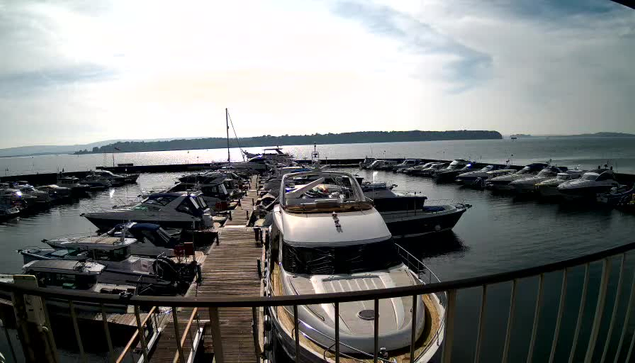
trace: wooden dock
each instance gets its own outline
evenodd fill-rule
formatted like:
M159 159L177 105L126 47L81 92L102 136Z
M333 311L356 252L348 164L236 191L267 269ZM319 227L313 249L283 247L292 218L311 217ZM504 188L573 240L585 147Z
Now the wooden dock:
M260 281L257 269L257 259L261 258L262 248L255 243L253 229L246 226L250 214L253 208L252 199L256 199L257 190L251 189L243 198L232 214L232 220L228 220L223 228L219 229L220 243L212 246L202 265L202 283L197 286L193 284L187 293L187 297L197 296L201 297L256 296L260 295ZM224 362L258 362L252 327L253 316L251 308L219 308L220 332L223 339L223 350ZM175 330L172 317L170 317L150 357L151 362L173 363L177 351ZM208 309L200 309L199 314L200 321L207 323L203 335L203 343L198 349L203 349L208 354L213 353L213 348ZM180 309L177 313L179 331L179 335L183 336L186 325L193 309ZM183 355L188 358L192 339L188 336L183 347ZM252 187L257 187L255 176L251 182Z

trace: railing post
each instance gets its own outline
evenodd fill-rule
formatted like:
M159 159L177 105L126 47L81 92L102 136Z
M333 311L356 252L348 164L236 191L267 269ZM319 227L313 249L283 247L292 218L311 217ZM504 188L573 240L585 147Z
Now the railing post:
M609 258L605 258L603 262L603 273L599 292L598 293L598 301L596 305L596 309L590 338L585 357L585 363L591 363L601 323L602 319L602 315L604 307L609 278L610 276L611 262Z
M635 270L634 270L630 292L629 297L627 304L627 310L626 315L624 319L624 323L622 327L622 331L618 345L616 354L615 359L615 363L619 361L621 351L625 338L626 333L632 310L632 304L633 298L635 294ZM629 357L626 361L628 361Z
M144 356L144 362L148 362L148 358L147 345L146 343L144 330L142 325L141 324L140 314L139 311L139 307L138 305L134 305L134 311L136 319L137 326L139 334L139 338L141 343L143 358Z
M100 309L102 317L102 321L104 326L104 332L106 336L107 345L108 345L110 361L114 362L116 358L114 352L112 341L110 334L108 322L107 317L105 312L105 308L103 303L100 303Z
M339 302L335 302L335 312L334 316L335 324L335 363L339 363L340 359L339 354L340 356L340 349L339 330L340 326L339 319L340 321L339 306Z
M606 340L603 352L601 358L601 362L604 362L609 349L610 343L611 338L614 326L616 316L619 305L623 281L623 276L625 268L626 262L626 254L622 254L621 265L619 275L614 304ZM619 355L619 352L615 353Z
M80 353L80 355L82 362L86 363L87 362L84 349L82 340L77 320L74 303L71 301L69 301L69 307L75 334Z
M529 350L528 352L527 363L531 363L532 361L534 348L540 317L541 307L543 294L544 278L544 274L540 274L539 279L538 294L535 308L533 328L532 329L532 334L530 342Z
M417 301L418 295L413 295L412 298L412 315L411 334L410 357L410 362L415 362L415 356L414 358L416 341L417 319L417 305L418 307Z
M181 344L181 337L179 332L177 308L178 307L174 306L172 308L172 312L173 322L175 333L175 341L177 346L177 350L179 355L179 359L181 363L185 363L185 359L183 351Z
M442 353L442 363L451 363L451 351L453 343L453 332L455 316L456 298L456 290L449 290L448 293L448 303L446 313L445 340Z
M515 309L515 305L517 284L517 279L513 280L511 295L510 300L510 306L508 318L506 334L502 358L501 362L507 362L509 351L509 347L511 338L511 334Z
M474 363L478 363L480 358L481 344L484 334L484 328L485 310L487 302L487 285L483 285L482 292L481 307L480 305L479 319L476 343L475 354L474 359Z
M572 345L568 362L572 363L574 358L578 339L582 323L582 318L586 302L586 297L587 293L590 270L589 262L585 266L585 274L581 296L581 300L579 310L576 326L573 339Z
M559 338L559 333L561 325L562 317L564 313L564 309L566 298L566 293L568 274L568 268L563 271L563 279L561 287L560 299L556 324L554 331L554 336L551 350L549 359L549 363L552 363L554 360L558 342Z
M373 359L373 363L377 363L378 358L379 344L378 340L379 338L379 300L375 298L374 303L374 346Z
M217 307L210 307L209 310L211 328L213 348L214 348L214 356L217 363L224 363L224 356L222 343L222 339L220 330L219 315Z
M298 306L293 304L294 320L295 342L295 362L300 362L300 340L299 323L298 310Z

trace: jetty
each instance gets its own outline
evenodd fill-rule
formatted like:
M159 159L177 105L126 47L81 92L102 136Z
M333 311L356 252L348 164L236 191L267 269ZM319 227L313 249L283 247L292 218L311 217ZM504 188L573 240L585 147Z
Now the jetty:
M258 260L262 255L262 247L255 242L253 229L246 226L253 208L252 199L256 198L257 177L252 177L249 190L232 213L232 217L219 231L219 242L212 245L203 261L199 261L202 266L202 280L200 284L192 284L185 297L205 297L260 296L260 280L257 267ZM223 362L258 362L257 353L252 325L253 319L253 312L251 308L239 307L237 308L224 308L219 313L220 327L213 327L209 324L200 325L211 320L209 314L215 312L198 310L194 315L192 308L176 309L178 329L175 329L174 317L166 319L168 323L163 327L155 348L149 356L151 362L173 363L181 353L177 350L177 330L180 338L184 341L182 355L189 357L193 347L204 350L198 354L217 355L213 347L213 336L219 334L223 338ZM192 320L198 317L199 323L198 328ZM196 347L202 340L202 346Z

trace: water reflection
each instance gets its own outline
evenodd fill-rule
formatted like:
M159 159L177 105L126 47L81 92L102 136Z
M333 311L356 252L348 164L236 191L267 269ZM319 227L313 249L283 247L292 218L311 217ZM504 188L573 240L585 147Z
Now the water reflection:
M415 256L423 259L458 253L461 254L468 250L463 241L458 235L451 231L446 232L429 234L420 237L398 240L397 243Z

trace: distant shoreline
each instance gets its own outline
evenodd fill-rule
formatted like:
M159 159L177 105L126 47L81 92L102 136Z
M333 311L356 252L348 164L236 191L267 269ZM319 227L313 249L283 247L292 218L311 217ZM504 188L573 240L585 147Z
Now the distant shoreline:
M229 148L243 147L241 148L294 145L311 145L315 143L322 145L394 142L438 141L451 140L477 140L504 139L498 131L476 130L460 130L456 131L414 131L370 132L357 132L334 134L293 135L273 136L269 135L247 138L229 139ZM118 142L100 147L95 147L91 150L83 150L73 153L79 155L86 154L117 153L189 150L228 148L227 141L224 137L196 139L146 142L142 141L126 142Z

